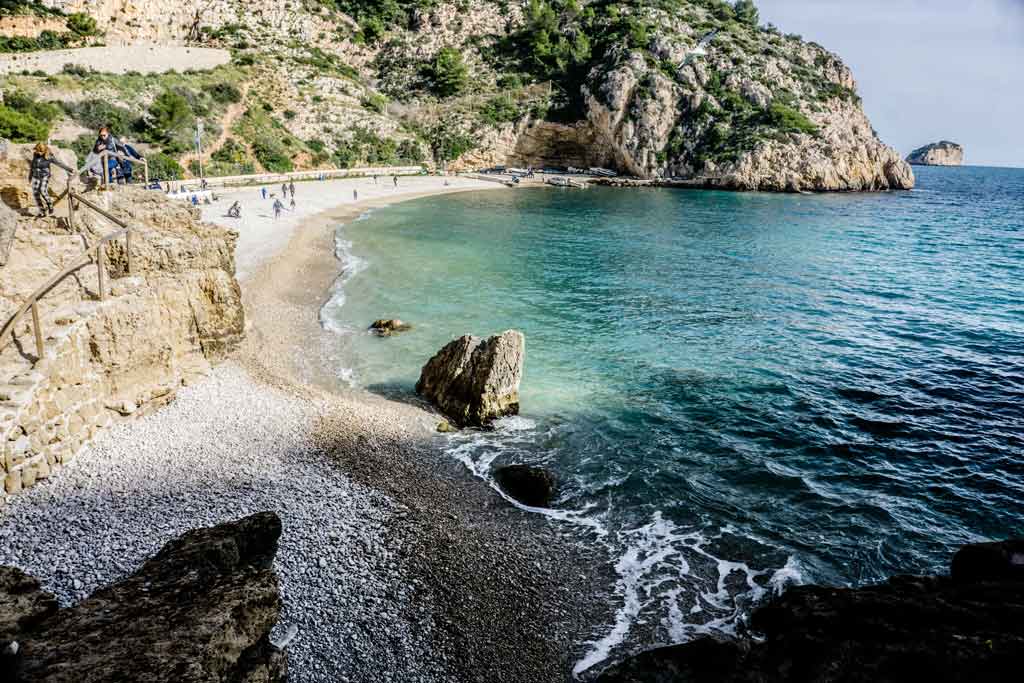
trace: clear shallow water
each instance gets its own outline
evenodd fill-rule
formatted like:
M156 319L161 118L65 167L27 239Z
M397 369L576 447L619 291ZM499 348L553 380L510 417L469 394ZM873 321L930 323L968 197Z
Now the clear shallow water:
M941 572L960 543L1024 533L1024 170L918 168L918 189L908 193L806 196L659 190L532 190L481 192L425 199L390 207L339 229L337 246L347 269L321 315L347 361L338 379L372 390L408 396L424 361L453 336L521 329L528 339L521 417L504 421L496 432L438 437L450 453L484 478L498 464L524 462L550 466L563 482L555 516L584 542L604 543L617 560L617 622L595 626L595 640L577 670L644 644L679 640L710 628L731 629L754 601L789 580L857 585L903 572ZM400 317L416 327L404 336L379 340L364 331L378 317Z

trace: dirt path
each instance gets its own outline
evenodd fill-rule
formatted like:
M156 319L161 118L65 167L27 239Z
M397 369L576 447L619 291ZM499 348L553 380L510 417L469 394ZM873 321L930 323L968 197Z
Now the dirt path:
M231 130L234 124L247 108L246 98L250 88L250 82L242 83L241 96L238 102L229 105L219 123L221 131L217 139L212 144L208 144L203 148L202 161L205 165L210 161L212 154L221 148L231 136ZM181 157L180 163L185 171L185 179L194 177L190 170L190 164L200 157L194 152L188 152ZM255 172L263 172L263 168L254 159ZM247 143L242 143L247 147Z

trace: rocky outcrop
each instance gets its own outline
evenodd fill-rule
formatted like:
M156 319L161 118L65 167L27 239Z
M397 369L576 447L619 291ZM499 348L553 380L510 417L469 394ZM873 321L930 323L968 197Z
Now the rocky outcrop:
M454 340L444 347L423 366L415 391L433 403L458 426L485 426L498 417L517 414L519 410L519 390L525 353L525 340L523 334L513 329L485 340L479 337L467 335Z
M142 414L171 400L179 387L207 373L212 365L240 340L244 332L244 312L234 267L235 232L200 222L198 210L153 192L125 187L111 194L91 197L133 227L131 248L133 273L129 276L125 240L114 240L107 249L108 297L99 301L96 264L89 263L53 287L38 304L44 340L44 356L37 359L31 316L24 317L0 343L0 470L7 493L14 493L51 475L55 467L73 457L91 438L117 418ZM7 264L0 268L0 319L4 322L46 280L81 257L85 247L118 227L83 207L76 212L75 231L70 233L65 219L19 217ZM0 187L0 196L18 201L28 172Z
M189 532L169 543L132 576L99 590L79 604L57 611L53 601L32 579L11 568L0 568L0 607L16 606L18 619L1 618L0 645L17 643L13 664L18 673L8 669L4 681L146 681L264 683L286 680L286 654L270 643L269 635L282 610L277 578L272 566L282 525L276 514L267 512L213 527Z
M391 336L395 334L409 330L412 326L399 319L378 319L371 324L369 329L375 334L382 337Z
M648 651L607 670L597 680L603 683L678 682L753 683L832 681L874 683L880 681L1007 681L1019 678L1019 658L1024 649L1024 538L1000 543L964 546L953 559L952 576L932 577L899 576L879 585L854 589L799 585L754 611L749 624L764 640L721 640L705 637L687 643Z
M525 505L533 507L550 507L555 494L557 482L553 474L544 468L519 464L501 467L494 472L495 481L506 494Z
M940 141L916 149L907 156L906 161L911 164L916 165L939 166L962 166L964 150L962 146L956 143L948 141Z

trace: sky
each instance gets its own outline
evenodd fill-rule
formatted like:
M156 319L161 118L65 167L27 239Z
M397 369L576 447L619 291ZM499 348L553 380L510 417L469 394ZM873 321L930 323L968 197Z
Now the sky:
M772 22L785 33L797 33L838 54L853 71L868 115L882 139L905 155L917 147L944 139L965 145L965 164L1024 167L1024 0L755 0L763 23Z

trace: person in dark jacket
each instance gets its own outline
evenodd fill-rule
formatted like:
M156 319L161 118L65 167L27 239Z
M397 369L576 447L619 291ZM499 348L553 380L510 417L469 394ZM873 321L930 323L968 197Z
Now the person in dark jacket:
M29 171L29 180L34 198L39 209L39 216L53 215L53 204L48 193L48 184L52 174L51 165L56 165L65 170L70 174L75 172L59 161L53 158L48 147L45 143L39 143L35 145Z
M119 183L124 183L124 177L121 162L116 155L126 154L126 150L123 144L112 133L109 126L104 126L99 129L98 137L94 146L93 150L97 155L106 152L110 155L107 160L108 180L115 180Z

